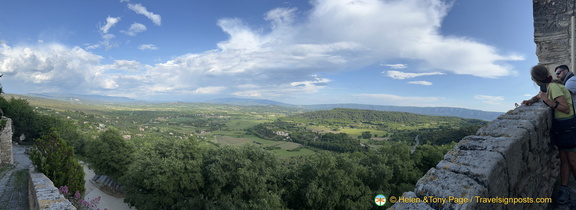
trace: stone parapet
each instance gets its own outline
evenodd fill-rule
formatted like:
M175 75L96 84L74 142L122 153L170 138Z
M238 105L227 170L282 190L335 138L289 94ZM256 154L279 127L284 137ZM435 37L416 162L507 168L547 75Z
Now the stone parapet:
M571 66L571 56L570 52L571 47L570 43L571 31L571 17L574 13L575 0L533 0L534 35L534 40L536 44L536 55L538 56L539 64L545 65L548 69L553 70L556 66L564 64L565 65Z
M29 209L34 210L77 210L59 191L54 185L52 181L42 173L36 172L32 166L29 171Z
M522 106L501 116L477 131L476 135L468 136L464 138L451 150L444 157L436 166L428 171L417 183L413 192L404 193L403 198L415 198L416 202L397 202L392 208L397 209L424 209L428 208L441 209L545 209L549 203L512 204L512 201L504 203L487 203L480 200L486 198L527 198L522 201L539 198L551 198L559 172L559 165L558 150L551 144L549 132L552 119L551 110L541 103L537 103L531 106ZM434 202L429 198L455 198L450 202L442 202L438 199Z

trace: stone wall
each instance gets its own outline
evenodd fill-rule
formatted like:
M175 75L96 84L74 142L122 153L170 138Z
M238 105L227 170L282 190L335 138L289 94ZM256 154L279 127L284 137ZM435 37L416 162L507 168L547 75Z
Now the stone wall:
M3 116L0 119L0 165L7 164L13 165L11 164L15 163L13 162L12 141L12 120Z
M396 209L439 209L518 209L522 208L539 209L545 209L548 204L487 204L480 202L475 198L551 198L559 171L559 164L558 151L550 142L549 131L552 119L551 110L541 103L537 103L531 106L522 106L501 116L477 131L476 135L465 137L450 151L445 155L443 160L438 163L435 168L430 169L417 183L413 192L404 193L402 199L413 198L410 202L398 202L392 207ZM443 203L439 201L431 202L429 195L438 198L467 198L467 202L455 203L459 201ZM412 202L418 199L423 202ZM389 201L394 200L390 196Z
M571 17L574 13L574 0L533 0L534 32L534 40L537 46L536 53L540 63L548 67L552 71L556 66L564 64L571 67L571 47L570 43L571 31ZM576 70L571 68L572 71Z
M54 185L52 181L42 173L36 172L32 166L29 171L29 209L33 210L37 210L41 209L46 210L77 210L59 191Z

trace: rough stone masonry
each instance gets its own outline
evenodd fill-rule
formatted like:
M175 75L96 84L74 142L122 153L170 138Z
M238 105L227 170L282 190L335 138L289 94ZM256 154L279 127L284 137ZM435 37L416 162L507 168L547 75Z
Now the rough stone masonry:
M476 135L468 136L464 138L433 168L428 171L417 183L413 192L407 192L397 198L388 197L389 201L396 201L392 209L526 209L545 209L548 204L529 203L530 199L551 198L559 171L559 163L558 152L550 141L549 131L551 124L551 111L542 103L537 103L531 106L522 106L496 119L477 131ZM526 198L522 204L512 204L512 200L505 203L507 198ZM489 203L496 200L498 203Z
M13 165L14 161L13 162L12 141L12 120L3 116L0 119L0 165Z

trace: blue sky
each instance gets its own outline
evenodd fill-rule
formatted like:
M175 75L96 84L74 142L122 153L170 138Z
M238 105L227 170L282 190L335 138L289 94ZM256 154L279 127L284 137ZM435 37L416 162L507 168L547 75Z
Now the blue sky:
M533 38L532 2L520 0L314 0L308 1L256 0L94 0L84 1L62 0L0 0L0 73L5 74L0 80L6 93L63 93L120 96L143 100L199 102L216 98L228 97L266 99L295 104L322 104L345 103L410 106L445 106L504 112L514 108L514 104L537 93L538 89L530 80L529 69L537 63Z

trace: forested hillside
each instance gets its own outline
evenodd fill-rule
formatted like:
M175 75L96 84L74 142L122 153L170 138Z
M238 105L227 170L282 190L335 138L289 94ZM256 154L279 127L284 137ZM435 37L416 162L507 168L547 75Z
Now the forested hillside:
M282 120L298 122L299 123L308 123L312 122L321 123L339 123L346 124L362 122L363 123L375 124L396 123L408 125L420 125L433 122L437 124L467 125L480 123L485 121L473 119L467 119L455 117L435 116L415 114L404 112L393 112L368 110L354 109L334 108L336 109L301 113L303 114L292 115L287 117L281 118Z
M424 143L442 145L457 142L466 135L471 135L483 125L485 121L452 117L429 116L400 112L393 112L366 110L344 109L339 108L326 111L318 111L282 117L273 122L263 123L247 129L248 133L266 139L280 141L292 141L307 146L339 152L361 151L372 145L381 145L386 141L404 142L408 144ZM412 142L419 136L419 142ZM366 139L363 143L360 139Z

